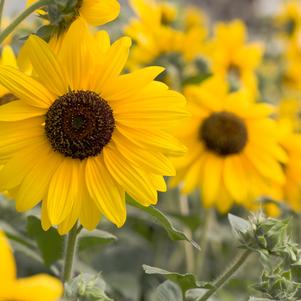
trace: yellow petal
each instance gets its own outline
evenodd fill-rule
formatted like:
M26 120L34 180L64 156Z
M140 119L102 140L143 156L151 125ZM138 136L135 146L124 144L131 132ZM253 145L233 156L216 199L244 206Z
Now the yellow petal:
M7 162L4 166L0 171L0 191L8 190L17 186L22 182L24 178L32 169L36 164L36 158L38 158L43 151L45 147L47 148L48 141L44 141L47 139L44 136L44 139L40 138L37 138L33 145L27 145L27 147L21 150Z
M95 65L93 62L94 58L93 54L97 51L93 49L94 43L94 38L88 28L86 23L83 19L79 17L72 24L69 29L66 33L62 42L61 48L59 54L59 58L65 69L66 74L68 78L68 82L71 90L78 90L82 89L84 90L88 89L91 76L93 74Z
M6 104L0 106L0 121L15 121L22 120L38 116L45 115L47 111L43 108L34 107L25 103L26 102L16 100Z
M210 153L208 153L206 159L204 159L203 176L202 193L204 205L206 207L211 207L218 198L219 196L218 194L221 181L222 174L223 168L223 159L220 158Z
M238 156L230 156L226 158L225 157L224 166L224 181L226 188L229 192L234 200L239 201L243 201L247 196L247 192L248 182L246 178L246 171L244 171L242 164Z
M0 66L0 83L13 93L16 96L27 103L29 105L40 108L47 108L53 103L54 97L44 86L32 78L13 68L9 66Z
M127 37L122 37L114 43L106 54L101 60L102 66L98 71L98 74L96 74L95 90L102 94L103 87L107 84L106 83L118 76L123 69L125 65L128 58L129 53L129 49L131 45L131 39Z
M109 22L117 18L119 14L120 10L120 6L117 0L83 0L82 4L79 10L81 16L86 19L86 21L90 24L94 26L99 26Z
M175 169L169 159L162 154L158 152L152 152L145 150L141 149L137 149L137 146L136 146L123 136L118 133L114 133L113 140L119 150L127 159L131 164L135 165L140 166L151 172L155 174L161 174L167 176L171 176L176 174Z
M68 85L66 81L66 77L62 69L53 52L47 43L40 38L34 35L31 35L26 42L28 47L31 49L28 52L29 58L33 66L34 70L38 77L38 80L53 93L58 96L63 95L68 89Z
M100 221L101 215L101 214L93 199L90 197L88 191L85 195L86 197L85 202L82 202L82 206L80 212L80 222L87 230L91 231L95 229Z
M51 223L49 219L47 207L47 197L45 197L42 202L41 217L41 224L44 231L46 231L51 227Z
M103 97L111 101L113 100L128 99L134 94L136 94L141 90L161 73L164 71L164 67L156 67L152 66L154 67L149 67L138 70L128 74L122 75L110 81L103 87L102 92ZM118 89L115 88L118 87Z
M17 62L16 57L13 50L11 46L7 45L6 44L3 48L2 53L1 64L4 65L11 66L17 68Z
M52 178L50 182L48 194L47 205L49 218L52 224L53 225L57 225L63 222L67 217L70 213L73 207L74 202L76 202L78 197L79 185L79 164L78 160L68 158L64 158L60 165L57 169Z
M12 251L8 241L3 231L0 230L0 289L2 289L2 286L5 286L5 283L10 281L14 281L16 277L16 268L14 259Z
M118 227L121 227L124 223L126 219L126 210L124 190L122 190L118 184L107 171L107 168L103 161L102 157L97 157L95 158L90 158L87 160L86 171L86 177L87 187L91 197L95 200L96 204L101 212L112 222Z
M58 301L62 295L63 291L63 286L61 282L57 279L48 275L42 274L22 279L18 279L14 286L14 291L11 297L12 300L19 300L42 301L40 300L47 301Z
M25 147L29 146L34 145L37 138L41 138L45 136L44 131L42 124L44 122L44 118L33 118L15 122L10 122L8 127L7 122L0 122L0 161L6 160L8 158L13 156L17 152Z
M38 203L46 197L48 189L50 180L52 176L63 159L63 156L53 151L50 145L45 145L45 149L39 153L39 157L35 158L36 163L35 164L24 178L18 189L16 196L16 209L19 211L26 211L34 207Z
M157 130L156 132L152 132L148 130L140 129L127 128L124 126L118 127L118 131L132 142L142 148L149 149L151 148L169 155L176 156L181 156L186 152L186 148L175 138L171 135L167 133ZM149 137L146 140L145 137Z
M104 160L107 167L110 173L117 183L119 183L123 189L136 199L136 201L146 206L157 203L157 192L147 174L138 167L135 167L128 163L127 159L120 153L116 150L109 147L105 147L103 151L104 155Z

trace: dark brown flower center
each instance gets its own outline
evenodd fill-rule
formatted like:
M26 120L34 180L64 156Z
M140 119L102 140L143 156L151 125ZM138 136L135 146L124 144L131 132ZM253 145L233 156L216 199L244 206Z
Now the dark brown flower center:
M56 99L54 103L50 107L46 115L45 126L46 135L54 150L63 154L64 156L82 160L89 157L98 155L102 150L104 146L108 144L111 139L115 126L115 122L112 109L107 102L96 93L91 91L81 91L71 91Z
M200 128L199 137L205 145L207 149L221 156L225 156L238 153L244 148L247 142L248 138L248 134L246 126L244 122L241 118L230 112L223 111L219 112L213 113L208 117L204 120Z

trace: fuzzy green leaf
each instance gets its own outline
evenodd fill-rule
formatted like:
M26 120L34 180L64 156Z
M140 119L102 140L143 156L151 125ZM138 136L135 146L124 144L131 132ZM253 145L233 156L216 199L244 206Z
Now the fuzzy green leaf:
M210 284L206 283L200 282L196 279L195 275L187 273L188 274L181 274L173 272L170 272L159 268L146 265L142 265L144 270L147 274L156 274L164 276L165 278L178 284L181 288L183 292L184 292L190 289L197 288L211 288Z
M40 220L34 216L29 216L27 220L27 230L28 234L31 238L35 240L41 253L41 255L44 261L46 266L49 266L61 258L63 251L63 238L60 236L55 228L50 228L47 232L42 229Z
M142 206L129 196L127 194L127 203L145 212L153 218L165 229L169 236L172 240L185 240L189 242L196 248L200 251L200 248L198 244L194 241L188 238L185 234L185 233L179 230L175 229L175 228L169 218L158 209L152 206L146 207Z
M179 287L174 283L169 281L165 281L165 282L158 286L156 290L152 299L150 300L155 301L183 301L183 298L182 293Z
M96 245L102 245L111 243L117 240L117 237L110 233L102 230L101 230L96 229L92 232L86 230L82 230L79 236L79 247L81 251L87 249Z

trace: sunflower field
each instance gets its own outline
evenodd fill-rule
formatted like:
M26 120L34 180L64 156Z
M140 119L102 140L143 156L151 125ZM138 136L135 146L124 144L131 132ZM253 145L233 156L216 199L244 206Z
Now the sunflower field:
M26 0L0 0L0 301L301 301L301 0Z

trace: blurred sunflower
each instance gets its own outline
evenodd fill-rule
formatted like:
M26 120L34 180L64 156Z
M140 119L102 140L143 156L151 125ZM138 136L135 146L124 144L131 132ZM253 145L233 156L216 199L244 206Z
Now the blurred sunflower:
M60 281L46 274L41 274L25 278L17 279L15 262L13 256L12 251L6 238L3 232L0 230L0 277L1 281L0 288L0 300L7 300L22 301L26 300L35 301L57 301L62 296L63 286Z
M263 50L262 46L257 43L246 43L247 35L245 26L243 22L238 20L227 23L221 23L216 25L215 30L215 34L213 40L210 42L208 55L213 73L229 81L233 89L238 90L236 89L244 88L248 89L251 94L256 95L257 91L257 78L255 72L261 61Z
M275 121L268 117L271 112L271 107L264 104L258 104L251 102L245 92L228 93L228 85L219 78L213 77L196 86L188 86L185 92L192 118L178 130L180 136L189 148L186 157L176 159L176 166L178 170L176 177L172 179L171 185L175 186L183 181L182 192L187 194L199 187L201 191L201 199L205 207L216 207L221 212L228 212L234 201L244 205L252 202L265 191L271 181L281 184L286 180L279 162L286 162L287 156L285 152L279 145Z
M76 0L72 8L73 8L74 12L73 11L74 16L80 16L86 20L89 24L95 26L99 26L114 20L118 17L120 10L120 6L117 0ZM27 6L31 5L38 0L27 0ZM45 14L45 11L41 10L38 10L38 13Z
M206 28L200 25L204 24L201 19L197 24L197 17L202 18L201 14L196 15L194 12L193 21L191 15L184 20L184 25L182 29L178 25L176 30L177 19L176 8L167 2L163 2L152 0L148 1L138 0L130 0L130 4L137 16L136 18L132 19L125 29L125 33L131 37L136 43L131 56L129 66L132 69L147 65L152 62L159 61L163 59L172 60L178 55L185 60L191 60L198 56L202 52L203 46L203 42L207 34Z
M284 52L284 61L285 67L284 65L283 83L285 88L291 90L300 90L301 86L301 32L299 32L299 34L294 37L288 44L287 42L286 48Z
M45 6L44 8L37 11L40 15L43 15L43 19L48 20L49 24L40 29L40 33L43 33L44 40L48 41L50 46L56 53L60 50L65 32L74 21L79 17L86 21L89 25L98 26L105 24L117 18L120 12L120 3L116 0L76 0L74 1L69 1L63 6L57 2L53 1L54 3ZM36 0L27 0L27 6L38 1ZM51 13L47 12L51 7Z
M35 77L30 77L11 67L0 67L0 82L21 100L0 107L1 132L0 147L0 160L4 165L0 172L0 190L9 190L16 200L17 210L24 211L33 207L42 200L42 219L44 230L53 225L59 225L59 232L63 234L69 231L78 219L85 228L90 229L95 228L102 213L120 228L126 219L125 191L144 206L157 203L157 191L166 191L163 175L174 175L175 171L166 155L180 155L186 150L171 134L173 128L186 113L185 106L185 98L179 93L168 90L168 86L152 80L164 70L160 67L150 67L125 75L119 75L126 63L131 42L129 38L121 38L110 46L108 34L103 31L92 36L85 22L79 17L71 26L64 39L60 53L56 56L47 43L35 36L28 38L28 54L33 66Z
M301 29L301 5L299 1L297 0L293 0L291 1L285 1L275 19L276 25L280 26L284 37L293 38L294 38L295 34Z

